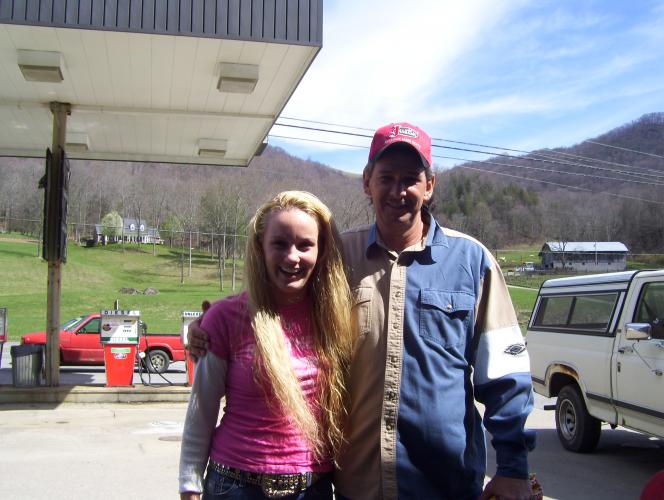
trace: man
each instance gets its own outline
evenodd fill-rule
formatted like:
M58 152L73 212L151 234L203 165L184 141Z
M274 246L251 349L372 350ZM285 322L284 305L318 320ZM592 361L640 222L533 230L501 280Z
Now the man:
M349 385L348 445L335 476L335 491L340 498L404 498L487 499L493 496L503 499L530 499L531 490L528 478L527 454L534 444L534 435L523 428L533 404L529 361L507 288L496 260L484 246L468 236L439 226L428 211L435 184L431 158L431 140L425 132L407 123L393 123L376 130L370 149L369 160L363 174L363 187L375 209L376 223L343 234L350 286L354 297L353 314L357 338ZM485 405L484 424L492 436L497 458L497 473L483 490L486 456L482 419L475 407L475 399Z

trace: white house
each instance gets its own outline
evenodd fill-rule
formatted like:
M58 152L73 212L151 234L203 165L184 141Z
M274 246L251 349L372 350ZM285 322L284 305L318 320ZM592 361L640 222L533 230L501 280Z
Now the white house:
M109 237L103 234L101 225L95 225L95 243L104 245L110 242L116 243L122 241L129 243L133 243L164 244L160 236L158 229L147 226L146 221L142 219L126 218L123 221L123 226L122 233L115 237Z

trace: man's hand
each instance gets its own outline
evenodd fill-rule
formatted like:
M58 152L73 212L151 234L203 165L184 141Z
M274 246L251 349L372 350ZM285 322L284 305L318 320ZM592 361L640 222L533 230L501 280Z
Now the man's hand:
M211 306L209 301L205 300L202 304L202 314L195 320L191 322L188 328L187 339L187 348L192 358L195 360L204 355L209 348L209 341L208 334L200 327L200 323L204 315Z
M180 493L180 499L183 500L200 500L202 494L198 493L188 492L183 492L185 493Z
M494 476L485 487L483 492L478 500L489 500L493 499L500 500L530 500L533 494L531 486L531 481L528 479L521 479L498 476Z

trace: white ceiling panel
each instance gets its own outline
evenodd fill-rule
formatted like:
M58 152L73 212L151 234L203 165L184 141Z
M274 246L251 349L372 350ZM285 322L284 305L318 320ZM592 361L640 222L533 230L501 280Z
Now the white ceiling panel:
M89 151L79 153L69 152L70 158L78 158L234 165L247 165L319 49L313 46L211 38L0 24L0 155L25 156L41 156L52 140L52 117L48 102L66 102L71 104L71 115L68 119L68 132L88 134ZM17 49L55 51L62 55L64 80L58 84L25 81L17 65ZM221 93L217 89L220 62L259 65L259 79L252 94ZM197 157L197 144L200 139L227 140L227 152L223 160Z

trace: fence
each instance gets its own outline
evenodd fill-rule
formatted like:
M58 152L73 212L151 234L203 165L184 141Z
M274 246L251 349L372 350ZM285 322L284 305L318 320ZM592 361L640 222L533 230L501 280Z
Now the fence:
M188 268L187 274L191 278L194 258L193 252L204 253L217 262L217 272L219 279L220 290L224 290L225 285L226 271L230 269L230 290L235 291L238 285L238 262L244 259L246 239L246 234L204 231L198 229L184 230L165 230L157 228L161 242L154 239L150 242L126 241L122 236L116 241L109 241L102 243L95 240L95 229L99 227L107 227L100 224L94 224L72 222L68 224L68 239L82 246L111 245L124 246L128 244L135 246L144 246L151 247L153 254L157 254L156 247L163 245L179 250L180 280L184 284L185 274L185 268ZM7 229L22 227L23 231L12 231L34 239L36 246L35 253L39 258L42 246L41 220L35 219L5 218L0 220L0 235L7 232ZM17 224L9 225L6 221L11 221Z

